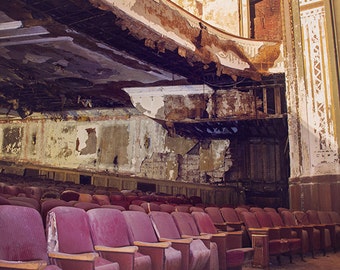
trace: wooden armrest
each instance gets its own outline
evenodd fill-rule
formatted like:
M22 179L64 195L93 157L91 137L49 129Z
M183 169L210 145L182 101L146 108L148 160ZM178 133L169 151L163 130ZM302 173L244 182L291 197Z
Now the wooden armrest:
M327 227L325 225L321 224L314 224L314 227L317 229L324 229Z
M219 226L225 226L228 224L225 222L221 223L214 223L214 225Z
M229 225L241 225L244 223L240 221L238 222L228 222L227 220L226 224Z
M59 252L48 252L48 256L51 258L58 259L72 260L85 261L94 261L96 257L100 256L98 254L94 252L90 253L74 254L63 253Z
M47 266L47 262L42 260L30 261L14 261L0 260L0 268L4 268L8 269L8 268L13 269L17 269L36 270L43 269Z
M193 240L192 238L176 239L163 238L159 238L159 241L162 242L168 242L177 243L190 244Z
M222 237L220 238L224 237L225 238L228 233L224 232L218 232L220 233L212 234L212 237Z
M231 235L240 235L241 237L242 233L241 231L224 232L226 231L222 232L222 231L219 233L224 233L226 236Z
M133 244L137 246L144 247L148 247L163 248L167 248L171 246L171 242L159 242L153 243L137 241L133 241L135 242Z
M312 225L302 225L303 229L312 229L315 227Z
M268 235L269 231L269 228L249 228L248 230L252 233L266 235Z
M136 246L117 247L112 247L102 246L97 245L94 247L96 251L110 252L125 253L135 253L138 249L138 247Z
M288 228L295 229L303 229L303 226L297 225L293 225L295 226L287 226Z
M206 240L210 240L212 236L211 234L207 234L203 235L198 235L194 236L188 235L181 235L182 238L190 238L197 239Z

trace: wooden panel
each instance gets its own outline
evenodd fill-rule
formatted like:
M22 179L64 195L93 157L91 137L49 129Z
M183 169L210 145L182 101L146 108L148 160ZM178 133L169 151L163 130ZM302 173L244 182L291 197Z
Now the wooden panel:
M79 174L77 173L66 173L65 176L65 181L68 181L73 182L79 184Z
M304 184L302 185L301 186L301 195L302 195L300 199L301 199L301 210L306 211L304 210L312 209L311 206L312 194L311 189L311 185L309 184Z
M252 237L252 246L254 249L253 266L267 269L269 265L269 253L268 236L266 235L259 235L253 234Z
M94 176L93 175L92 180L93 185L98 186L108 186L107 184L108 180L107 182L107 177L103 176Z
M332 208L332 202L331 184L327 183L321 183L317 186L319 186L319 208L316 210L326 211L330 211Z
M290 185L289 189L290 193L290 208L296 210L301 210L301 186L299 185Z
M54 172L54 178L52 179L60 181L65 181L66 177L65 179L65 175L66 173L61 171L58 171Z
M130 190L134 190L137 189L137 181L135 181L125 180L127 181L123 181L122 184L122 189Z
M331 208L332 210L337 212L340 213L340 182L335 182L337 183L333 183L330 185L331 203Z
M108 187L112 187L116 188L120 190L122 189L122 181L123 180L119 179L112 177L113 178L109 177L108 178L107 182L108 186Z

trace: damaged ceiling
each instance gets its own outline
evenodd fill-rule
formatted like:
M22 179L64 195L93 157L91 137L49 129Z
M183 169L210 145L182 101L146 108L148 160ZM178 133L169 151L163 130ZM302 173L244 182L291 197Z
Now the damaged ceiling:
M214 89L231 86L248 87L272 83L283 85L284 81L282 74L281 43L270 42L260 43L229 36L212 27L205 25L169 1L151 1L128 0L124 1L106 0L13 0L0 2L0 114L7 117L20 115L23 119L35 111L43 113L98 108L132 107L130 96L122 89L132 87L144 87L159 86L201 84L208 84Z

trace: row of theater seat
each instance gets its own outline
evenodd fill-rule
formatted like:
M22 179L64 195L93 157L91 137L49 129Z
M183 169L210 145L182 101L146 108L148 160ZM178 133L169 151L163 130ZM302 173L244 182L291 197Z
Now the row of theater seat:
M316 211L291 211L285 208L274 209L267 207L263 208L246 206L233 208L225 207L205 206L198 196L194 196L191 201L183 196L148 194L137 191L124 192L116 190L107 190L100 188L101 192L86 193L79 189L71 189L66 183L62 183L63 187L57 199L45 198L39 201L33 198L37 193L31 191L26 193L26 196L0 196L0 204L13 204L27 206L37 209L41 214L44 222L49 211L56 206L72 206L86 210L98 208L113 208L121 211L132 210L148 213L157 211L170 213L177 212L184 212L188 213L197 212L207 213L214 223L215 227L229 232L234 231L242 233L242 248L254 245L253 235L262 233L268 236L267 244L269 248L270 254L279 258L282 254L290 256L296 252L303 256L310 252L313 257L320 251L325 254L327 250L339 248L339 229L340 219L338 214L334 212ZM8 182L1 186L1 191L11 190L15 184ZM33 186L25 184L25 188ZM20 190L16 186L13 190Z
M322 235L327 235L321 228L337 227L335 224L322 225L318 226L314 225L296 226L297 219L293 227L283 223L295 214L284 209L280 215L275 209L241 208L196 207L191 209L192 213L175 211L171 213L148 209L148 211L143 208L138 211L129 211L106 208L95 208L87 210L87 215L98 212L98 218L93 221L94 226L103 234L99 238L101 242L96 242L92 239L93 252L97 251L103 258L109 247L121 247L127 245L126 241L121 242L122 231L117 229L123 221L119 215L124 217L124 226L128 226L130 233L125 233L131 244L140 245L140 242L155 243L161 241L171 242L171 246L187 254L193 254L196 246L198 254L205 254L210 250L209 265L210 269L229 269L233 267L240 268L245 261L251 261L254 250L241 244L242 229L247 232L252 241L256 240L253 234L267 236L266 243L260 243L268 246L268 254L260 254L268 257L261 260L265 262L260 266L265 267L269 260L269 255L290 255L298 252L302 257L304 244L311 245L307 251L314 251L315 245L314 230L319 227L319 247L322 248ZM86 210L65 204L65 206L53 206L46 214L49 249L52 262L57 263L64 269L84 269L75 267L76 262L68 260L64 261L67 255L59 253L72 253L75 242L77 247L85 229L81 227L88 222L90 227L92 223L84 220ZM27 228L34 218L25 219L26 214L19 213L18 209L30 209L36 212L33 208L8 205L0 208L10 207L7 214L0 213L1 221L13 225L20 218ZM199 269L194 262L196 258L188 256L185 262L181 262L183 269ZM136 247L130 248L128 253L125 249L117 249L119 256L113 260L119 264L121 254L131 253ZM22 243L22 237L15 233L8 233L4 231L3 237L10 235L18 237ZM69 241L65 250L59 249L61 244ZM81 251L73 250L77 253L89 253L86 247ZM0 242L5 243L10 243L14 241L2 238ZM10 260L6 255L1 255L0 260ZM19 247L23 252L30 246L26 242L26 247ZM138 248L141 251L148 248L144 244ZM181 249L183 241L187 244L187 249ZM184 237L189 238L188 242L180 239ZM221 233L217 228L229 231ZM125 268L126 263L124 259L121 263ZM18 248L18 243L12 245ZM193 239L200 239L200 241L193 241ZM198 255L198 260L203 259ZM58 239L64 234L64 238ZM82 214L83 218L77 217ZM2 229L6 225L1 225ZM107 236L112 234L112 238ZM104 241L114 241L109 243Z
M171 213L156 211L152 211L148 214L141 211L120 211L116 209L104 208L96 208L86 211L80 208L65 206L58 206L51 209L48 213L46 219L46 230L38 211L30 207L9 205L0 205L0 227L2 231L0 235L0 268L43 269L85 270L90 269L129 269L142 270L152 269L156 270L169 269L197 270L210 269L242 269L242 265L253 260L253 248L241 248L241 234L237 232L222 232L217 230L208 214L204 212L175 212Z
M143 202L151 202L179 205L183 204L194 205L202 204L202 199L198 196L187 197L181 193L176 195L160 193L143 192L139 190L120 190L110 187L98 187L91 185L83 185L70 182L64 182L42 179L32 179L19 176L10 176L0 174L0 203L8 204L8 200L13 201L13 204L32 206L38 209L40 203L48 199L60 199L66 201L75 201L85 203L92 203L102 205L109 205L111 204L120 206L127 210L130 204L140 204Z
M340 246L340 217L338 213L333 211L317 211L313 210L303 211L293 211L285 208L275 209L268 207L263 208L255 207L238 207L234 208L224 207L220 208L216 207L207 207L204 210L210 215L216 226L225 225L232 226L243 231L245 237L251 239L252 235L259 230L264 230L268 231L270 251L271 255L276 255L280 253L280 247L275 248L275 241L271 243L271 240L287 239L288 244L292 250L301 254L301 256L309 253L314 257L317 252L321 252L325 255L327 251L336 251Z

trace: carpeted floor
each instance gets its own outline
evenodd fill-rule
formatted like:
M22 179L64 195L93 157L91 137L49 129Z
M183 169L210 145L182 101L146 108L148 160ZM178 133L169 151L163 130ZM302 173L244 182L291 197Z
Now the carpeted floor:
M288 257L282 257L280 266L275 259L276 258L271 258L269 269L274 270L340 270L340 250L336 253L328 252L325 257L321 254L317 254L316 258L314 259L310 256L304 257L305 261L301 261L300 256L294 256L293 263L290 263ZM248 266L243 267L244 270L259 269Z

